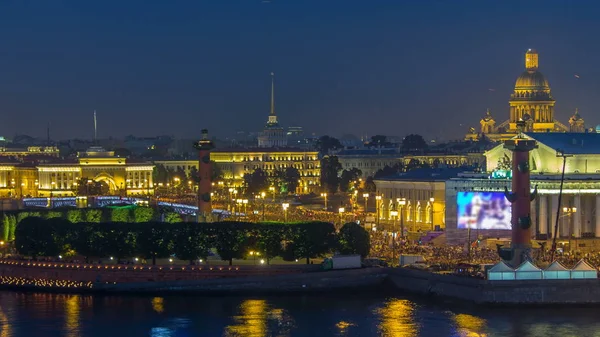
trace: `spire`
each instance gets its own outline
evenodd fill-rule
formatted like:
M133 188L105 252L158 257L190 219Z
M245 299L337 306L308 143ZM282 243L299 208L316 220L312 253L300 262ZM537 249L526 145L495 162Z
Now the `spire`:
M277 117L275 112L275 108L274 87L274 74L275 73L271 72L272 83L271 84L271 94L270 111L267 125L270 126L277 126L278 124Z
M526 70L533 72L538 70L538 54L536 50L532 49L528 49L528 50L525 55L525 62Z
M93 114L94 124L94 143L96 146L97 136L97 124L96 111L95 109Z

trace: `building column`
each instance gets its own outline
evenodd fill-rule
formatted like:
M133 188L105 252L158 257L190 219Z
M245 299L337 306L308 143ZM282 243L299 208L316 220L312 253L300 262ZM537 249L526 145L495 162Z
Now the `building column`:
M552 195L551 200L551 210L550 219L551 217L550 230L551 238L555 237L555 233L556 215L558 208L558 195ZM560 230L556 235L558 238L560 235Z
M548 232L547 210L547 197L544 195L539 195L538 200L539 201L537 201L539 205L538 210L539 211L538 218L539 227L538 229L540 234L547 234Z
M594 232L596 237L599 238L600 238L600 194L597 194L595 200L595 223Z
M574 196L574 207L576 208L576 212L571 216L575 217L573 219L573 230L572 234L576 237L581 237L582 229L581 223L582 215L583 211L581 207L582 203L581 202L581 196L578 194Z

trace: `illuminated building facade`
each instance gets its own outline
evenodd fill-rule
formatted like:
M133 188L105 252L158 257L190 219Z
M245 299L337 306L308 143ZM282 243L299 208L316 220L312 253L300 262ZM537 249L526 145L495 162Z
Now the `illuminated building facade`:
M30 146L26 148L18 148L0 147L0 156L6 157L23 158L36 155L40 156L59 157L59 148L52 146Z
M36 165L27 166L23 164L0 164L0 196L33 196L48 197L71 196L77 195L83 178L87 179L91 182L101 182L107 185L108 194L118 195L140 195L153 194L153 184L152 179L153 165L149 163L135 163L123 158L115 156L113 152L97 147L92 147L87 151L79 154L75 161L65 162L44 163Z
M362 178L372 177L378 170L382 169L386 166L393 167L401 162L401 156L396 149L358 149L356 150L343 150L335 154L338 158L338 160L344 170L349 170L355 168L359 169L362 173Z
M244 175L252 173L259 168L265 171L267 175L272 176L276 170L284 170L289 167L294 167L300 172L300 182L297 193L309 193L317 190L320 183L320 162L317 151L308 151L300 149L290 148L276 148L268 149L264 148L246 149L224 149L218 148L211 151L211 159L222 173L225 185L232 187L242 187L244 184ZM182 168L189 175L193 167L198 169L198 160L162 160L154 163L162 165L166 168L176 171L178 167Z
M490 139L497 141L510 139L517 134L517 122L521 120L525 121L525 132L585 132L584 121L576 110L569 122L569 126L564 125L555 119L555 100L552 95L548 80L539 70L539 54L534 49L529 49L525 54L525 70L517 79L509 101L509 119L501 123L497 124L489 109L480 121L479 132L473 127L465 138L469 140L479 139L483 134Z

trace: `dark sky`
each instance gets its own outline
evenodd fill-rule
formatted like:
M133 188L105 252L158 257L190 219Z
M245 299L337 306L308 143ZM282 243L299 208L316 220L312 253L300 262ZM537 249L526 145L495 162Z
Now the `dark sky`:
M557 102L557 117L564 122L577 106L589 126L600 123L596 98L600 90L599 1L545 1L311 0L192 0L97 0L1 0L0 5L0 112L3 116L0 135L12 136L18 132L42 137L49 121L55 138L92 137L92 110L98 110L100 136L149 135L168 134L180 137L198 137L200 128L208 128L213 134L224 135L240 129L260 131L266 121L269 105L270 71L276 72L277 110L283 126L301 125L306 131L339 136L344 133L402 135L412 132L446 139L459 137L471 126L476 126L488 106L499 121L508 118L508 99L517 76L523 71L523 54L529 47L540 51L540 69L548 78Z

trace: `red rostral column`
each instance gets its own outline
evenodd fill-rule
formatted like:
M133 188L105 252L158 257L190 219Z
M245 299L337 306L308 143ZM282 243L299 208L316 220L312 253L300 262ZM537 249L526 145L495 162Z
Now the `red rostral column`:
M210 156L210 151L215 147L213 142L208 139L208 131L204 128L201 132L202 138L193 145L199 151L199 175L198 196L197 200L198 204L198 221L209 221L212 212L211 201L211 178L212 170Z
M512 238L510 250L506 250L500 251L500 256L515 268L526 260L530 260L531 242L532 230L531 232L530 202L536 198L537 190L531 193L530 182L529 152L537 147L536 141L525 137L522 132L525 125L521 120L516 124L519 129L518 137L505 141L504 147L512 152L512 193L505 189L505 195L508 201L511 202L511 210Z

